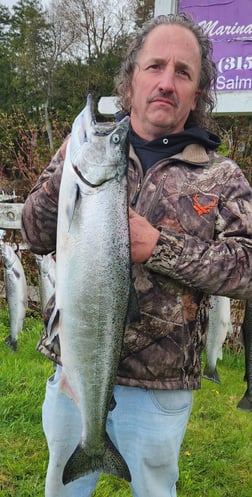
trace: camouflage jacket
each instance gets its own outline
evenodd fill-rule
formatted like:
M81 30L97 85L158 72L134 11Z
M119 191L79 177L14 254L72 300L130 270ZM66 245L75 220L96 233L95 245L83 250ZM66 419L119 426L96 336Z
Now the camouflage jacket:
M200 356L205 344L208 319L208 303L210 294L224 295L235 298L247 298L252 296L252 191L240 168L232 161L219 155L215 151L208 152L200 145L189 145L180 153L153 165L144 176L139 160L131 147L129 165L129 193L131 206L160 230L160 239L150 259L144 264L133 264L132 272L141 311L141 323L126 327L117 380L119 384L162 389L196 389L200 387L201 370ZM63 162L62 154L59 150L27 199L23 211L23 235L33 252L42 254L55 250L58 194ZM40 351L55 361L60 362L60 346L58 338L51 340L46 330L38 347ZM53 305L51 301L45 317L46 324Z

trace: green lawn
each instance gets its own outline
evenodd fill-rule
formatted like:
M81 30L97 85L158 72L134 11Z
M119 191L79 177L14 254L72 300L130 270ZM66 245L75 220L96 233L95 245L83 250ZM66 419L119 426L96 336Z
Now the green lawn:
M222 381L221 386L203 379L201 391L195 393L194 407L182 449L180 463L180 479L178 485L178 497L252 497L252 413L246 413L236 409L236 405L246 388L243 381L244 369L244 354L230 353L225 351L223 361L219 361L219 373ZM41 406L43 401L46 378L52 371L52 364L35 350L42 327L42 320L30 312L25 320L24 329L19 338L18 350L15 354L2 342L9 333L8 311L3 307L1 311L0 330L0 361L1 365L0 388L0 497L44 497L44 481L47 463L47 449L41 426ZM131 497L128 484L113 477L103 475L92 497Z

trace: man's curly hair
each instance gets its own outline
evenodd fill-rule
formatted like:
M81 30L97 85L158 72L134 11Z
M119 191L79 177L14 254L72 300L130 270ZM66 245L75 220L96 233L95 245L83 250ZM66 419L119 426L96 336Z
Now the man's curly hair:
M149 33L155 28L160 25L179 25L191 31L197 39L200 48L201 56L201 69L199 85L200 93L195 110L191 111L187 121L185 127L195 126L208 127L212 123L211 114L215 105L215 91L212 89L215 87L217 76L216 66L212 58L212 45L210 40L203 30L187 13L161 15L154 18L145 23L142 27L133 37L125 56L119 73L116 79L116 89L119 105L124 113L129 114L131 107L131 86L133 74L139 53L143 47Z

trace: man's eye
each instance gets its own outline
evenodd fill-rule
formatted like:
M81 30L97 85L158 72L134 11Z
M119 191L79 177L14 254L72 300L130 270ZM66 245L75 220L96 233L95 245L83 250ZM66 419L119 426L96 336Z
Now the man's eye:
M161 65L160 67L160 64L152 64L148 66L147 65L147 70L151 69L156 70L160 69Z
M185 77L190 78L190 75L186 70L180 69L176 71L178 72L177 73Z

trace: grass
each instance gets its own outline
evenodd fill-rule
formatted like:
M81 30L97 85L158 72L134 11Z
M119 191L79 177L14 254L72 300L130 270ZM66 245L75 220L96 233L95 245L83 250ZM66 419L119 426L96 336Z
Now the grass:
M243 381L244 369L244 355L225 351L223 360L217 364L222 383L218 385L206 380L202 381L202 390L194 393L194 407L182 448L180 462L180 478L178 484L178 497L252 497L252 413L246 413L236 409L237 403L245 391L245 385ZM24 329L19 338L18 350L15 354L2 342L9 333L9 320L7 308L3 305L0 309L0 362L1 366L0 389L0 497L44 497L44 482L47 464L47 449L41 425L41 407L43 400L46 379L52 371L52 364L35 350L42 327L42 321L39 316L28 313L24 323ZM111 476L102 475L92 497L132 497L127 483Z
M221 386L203 379L201 391L195 393L195 399L193 412L182 448L180 464L180 480L178 486L178 497L184 497L242 497L252 497L252 413L247 413L236 409L237 403L245 392L245 386L243 382L244 368L244 358L243 353L239 355L225 351L223 360L218 365L221 381Z
M9 317L6 309L2 309L0 324L0 363L1 367L0 386L0 497L25 497L43 496L44 477L47 463L47 449L41 426L41 406L43 399L45 381L53 366L34 350L42 328L42 321L37 317L29 316L25 319L24 328L19 340L18 349L16 353L9 349L3 342L4 338L9 334Z

